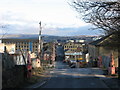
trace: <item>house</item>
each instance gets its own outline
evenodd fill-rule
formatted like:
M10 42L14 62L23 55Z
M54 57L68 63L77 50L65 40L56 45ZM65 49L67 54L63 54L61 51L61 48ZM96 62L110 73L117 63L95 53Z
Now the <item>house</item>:
M83 50L83 44L82 46L83 43L76 42L78 43L74 42L67 42L69 43L65 43L64 46L64 52L66 50L70 50L74 52L76 51L80 51L79 52Z
M2 43L0 43L0 53L4 53L4 44Z
M110 41L113 39L114 39L114 33L113 33L111 34L110 34L104 37L92 42L88 44L88 56L86 57L89 57L89 61L93 66L94 61L97 60L98 60L98 66L101 67L106 68L106 69L110 66L111 58L111 53L113 56L114 62L114 66L117 67L118 67L118 50L116 46L114 45L117 45Z
M82 52L74 52L69 50L65 52L65 60L78 60L84 58L82 56Z
M64 45L65 59L68 60L66 59L73 60L82 59L83 57L83 52L82 54L83 50L83 43L77 42L67 42L69 43L65 43Z
M15 44L8 44L0 43L0 53L4 53L4 52L6 48L6 51L10 54L14 54L15 52Z
M50 54L46 52L44 54L44 60L49 60L50 58Z
M54 42L50 42L45 44L44 43L43 50L43 60L46 60L44 61L50 63L48 64L53 64L55 60L56 56L56 44Z

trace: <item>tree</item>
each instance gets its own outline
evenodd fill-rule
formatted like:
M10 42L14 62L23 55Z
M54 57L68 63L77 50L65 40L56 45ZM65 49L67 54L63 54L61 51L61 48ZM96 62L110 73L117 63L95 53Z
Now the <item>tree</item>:
M75 8L76 11L80 13L81 16L82 14L82 18L85 22L90 23L97 27L98 28L102 29L103 30L105 34L109 34L115 31L119 31L118 28L120 28L120 1L116 1L114 0L112 1L110 0L95 2L95 0L84 1L82 0L73 0L72 3L69 4L74 8Z
M3 30L7 28L8 28L9 25L0 25L0 27L2 34L0 38L2 40L7 33L9 31Z

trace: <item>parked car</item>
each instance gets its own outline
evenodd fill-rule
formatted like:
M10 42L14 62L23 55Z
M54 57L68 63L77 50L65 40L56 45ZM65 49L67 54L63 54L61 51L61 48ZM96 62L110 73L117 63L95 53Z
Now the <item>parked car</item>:
M68 63L70 67L72 64L76 64L76 60L69 60Z
M86 65L86 61L84 60L78 60L80 64L80 67L85 67Z
M70 63L76 63L76 60L70 60Z

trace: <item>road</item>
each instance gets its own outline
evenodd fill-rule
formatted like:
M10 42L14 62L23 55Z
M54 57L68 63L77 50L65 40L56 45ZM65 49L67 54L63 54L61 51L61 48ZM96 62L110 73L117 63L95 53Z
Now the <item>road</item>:
M63 46L59 45L56 47L56 60L58 61L62 61L64 58L64 50Z
M47 81L48 82L41 87L42 88L108 88L101 79L102 78L106 77L105 76L101 74L104 73L100 70L98 69L100 68L71 68L65 63L60 62L62 61L57 61L56 64L56 66L54 70L50 72L51 76L51 79Z

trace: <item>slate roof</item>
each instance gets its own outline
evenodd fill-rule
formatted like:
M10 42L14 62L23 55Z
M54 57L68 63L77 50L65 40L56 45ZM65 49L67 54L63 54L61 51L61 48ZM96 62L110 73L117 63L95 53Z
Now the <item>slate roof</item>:
M65 52L65 53L69 53L67 52L71 53L74 52L69 49L68 48Z
M91 45L100 46L100 42L101 42L113 34L112 32L111 34L110 34L99 39L95 41L88 43Z

